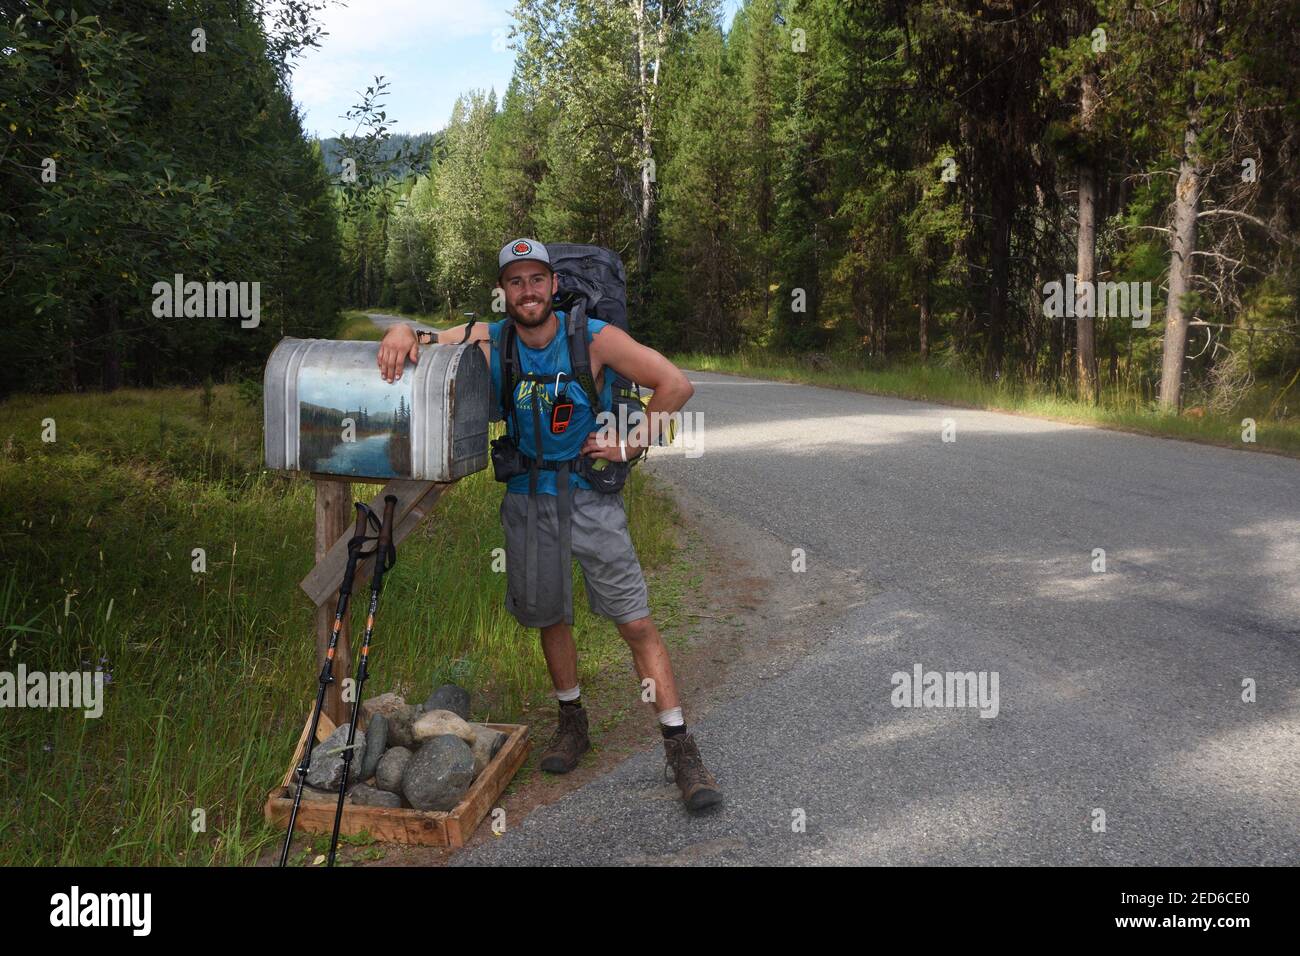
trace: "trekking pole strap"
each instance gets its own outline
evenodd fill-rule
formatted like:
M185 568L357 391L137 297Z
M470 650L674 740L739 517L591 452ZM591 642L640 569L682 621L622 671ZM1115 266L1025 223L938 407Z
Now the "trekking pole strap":
M396 564L397 556L392 539L395 508L398 500L396 496L390 494L385 497L385 506L375 553L382 556L382 561L377 556L372 583L372 591L377 592L381 589L383 576Z

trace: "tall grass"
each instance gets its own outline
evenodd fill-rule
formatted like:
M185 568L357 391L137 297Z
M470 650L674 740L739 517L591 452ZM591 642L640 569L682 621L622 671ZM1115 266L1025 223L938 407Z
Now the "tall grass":
M0 865L239 864L283 836L264 825L260 810L268 790L282 778L315 692L313 609L297 585L314 564L312 483L262 471L259 412L219 385L205 410L202 390L124 391L103 395L17 397L0 408L0 671L105 671L104 715L88 720L79 709L0 709ZM511 721L544 702L550 688L535 631L523 631L504 609L505 575L492 572L492 548L504 546L497 513L502 490L485 471L458 483L401 549L398 565L386 584L376 628L367 695L395 689L419 700L443 680L455 679L473 690L475 718ZM670 630L685 577L675 556L673 507L637 471L626 493L631 530L650 580L656 615ZM575 627L584 684L619 679L628 654L611 623L591 616L575 569ZM42 420L54 419L58 441L41 442ZM379 486L355 485L354 497L370 500ZM352 629L359 635L363 600ZM197 548L207 564L196 572Z

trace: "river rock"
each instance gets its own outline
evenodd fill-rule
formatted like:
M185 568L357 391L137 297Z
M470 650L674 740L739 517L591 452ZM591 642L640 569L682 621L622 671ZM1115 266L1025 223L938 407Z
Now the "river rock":
M468 724L474 735L474 740L472 744L472 751L475 763L474 774L476 778L501 748L508 736L504 733L487 727L481 724Z
M391 692L363 699L361 706L362 721L360 726L368 728L369 722L376 714L391 718L395 713L404 712L409 706L401 695Z
M363 781L370 779L374 774L378 764L383 755L387 745L387 738L388 720L383 714L376 714L370 721L365 732L366 736L366 746L362 756L360 775L359 779Z
M407 706L403 696L390 692L365 698L362 702L361 709L363 723L367 723L373 715L380 714L387 716L393 712Z
M313 749L310 768L307 777L307 785L323 790L337 790L343 774L345 748L350 724L345 722ZM360 754L364 753L366 733L359 730L355 735L353 757L350 765L349 784L360 780L361 762Z
M376 788L395 793L401 793L402 775L406 765L412 755L412 751L406 747L398 746L389 749L379 761L375 772Z
M459 738L472 747L476 735L469 724L456 714L445 710L432 710L419 715L412 725L412 734L416 744L440 735L451 735Z
M369 722L378 716L386 717L386 745L411 747L414 741L411 735L411 724L418 714L418 708L405 702L401 695L394 693L387 693L363 700L361 710L364 719L361 725L369 729Z
M424 703L422 708L424 712L443 710L452 712L464 720L468 721L470 709L470 695L468 691L454 684L444 684L436 689Z
M304 786L302 792L302 799L304 802L313 801L325 802L330 801L337 803L337 788L331 791L322 790L309 786ZM292 795L295 789L291 787L290 794Z
M457 736L441 735L425 740L407 762L402 775L402 793L415 809L450 811L457 805L469 787L474 774L474 758L470 745Z
M363 783L359 783L352 787L347 800L355 805L399 808L403 805L399 794L368 786Z

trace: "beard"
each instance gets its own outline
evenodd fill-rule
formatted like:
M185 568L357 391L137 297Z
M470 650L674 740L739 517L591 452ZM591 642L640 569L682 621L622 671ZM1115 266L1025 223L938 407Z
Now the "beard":
M541 301L543 308L541 315L536 319L530 319L518 308L507 305L507 313L517 324L526 328L536 328L546 323L554 313L549 297Z

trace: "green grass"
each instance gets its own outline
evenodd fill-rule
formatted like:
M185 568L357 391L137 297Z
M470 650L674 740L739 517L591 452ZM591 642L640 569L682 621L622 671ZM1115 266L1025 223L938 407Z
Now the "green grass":
M282 778L316 690L312 607L297 585L313 564L313 484L261 469L260 410L241 402L234 388L217 386L206 409L202 390L126 390L104 395L20 396L0 405L0 627L0 671L77 671L103 667L110 676L103 716L85 720L81 711L0 708L0 865L245 864L283 835L264 824L260 812L267 791ZM493 549L504 545L497 512L502 488L482 471L456 484L423 526L405 542L380 604L366 695L397 689L419 700L445 679L461 682L474 693L474 718L513 721L545 703L551 689L535 631L521 629L503 608L505 575L491 571ZM661 628L683 623L678 604L689 579L676 552L673 509L637 469L626 492L630 522ZM628 681L628 653L612 624L589 614L575 568L575 630L584 685ZM57 442L41 442L42 420L55 421ZM371 499L379 486L354 485L354 497ZM207 554L205 571L191 569L199 547ZM353 632L359 634L365 603L358 601Z
M1162 413L1151 401L1113 389L1105 389L1097 407L1055 394L1043 387L1006 380L992 383L958 370L937 365L914 364L868 369L841 357L830 358L818 368L811 367L807 358L755 351L725 356L689 352L671 356L673 363L685 368L740 374L760 378L817 385L966 407L981 408L1251 450L1266 450L1300 458L1300 417L1270 417L1268 411L1276 390L1258 389L1229 415L1206 414L1199 418ZM1249 417L1256 420L1256 442L1242 442L1242 419ZM1300 405L1300 393L1290 400L1292 410Z
M345 311L342 315L342 322L338 333L334 338L357 340L378 341L383 338L384 331L371 320L363 311Z

